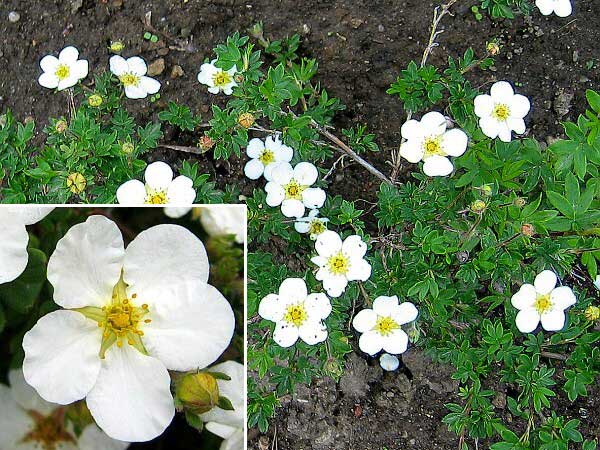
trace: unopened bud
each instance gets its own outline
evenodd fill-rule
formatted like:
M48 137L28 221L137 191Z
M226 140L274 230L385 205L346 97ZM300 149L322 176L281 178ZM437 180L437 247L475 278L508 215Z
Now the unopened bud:
M521 232L522 234L527 236L532 237L535 235L535 228L532 224L526 223L524 223L521 228Z
M177 388L177 394L178 398L187 409L196 414L201 414L207 412L219 404L219 389L216 378L205 372L187 374L182 378Z
M335 379L339 378L343 373L343 368L341 363L337 360L333 358L329 358L325 363L323 367L323 371L330 376Z
M114 41L110 43L109 50L113 53L119 53L123 50L125 46L123 42L121 41Z
M85 178L81 173L76 172L70 174L67 178L66 184L67 186L73 194L81 194L85 189L87 185L87 182Z
M255 122L255 120L254 116L250 113L246 112L247 113L242 113L238 118L238 123L243 127L247 129L251 127Z
M130 154L134 151L135 147L133 143L129 142L124 142L121 146L121 148L122 152L126 154Z
M500 47L498 43L494 41L487 43L486 48L487 51L490 55L495 56L499 54L500 52Z
M234 75L234 79L238 84L243 83L244 79L244 75L239 73Z
M516 206L520 208L524 207L527 203L527 201L525 198L521 197L516 197L513 202L514 206Z
M68 126L67 122L64 120L58 120L55 124L55 129L57 133L63 133L67 130Z
M594 322L600 319L600 307L594 306L590 306L588 307L587 307L584 313L585 316L588 321Z
M198 146L205 152L209 150L214 146L214 142L212 138L208 135L204 135L199 139Z
M489 184L488 184L481 186L481 192L486 196L491 196L493 192L492 190L492 186Z
M93 107L99 107L103 102L103 100L101 96L97 94L92 94L88 99L88 104Z
M482 214L485 210L487 206L485 202L481 200L475 200L475 201L471 203L470 207L471 211L478 214Z

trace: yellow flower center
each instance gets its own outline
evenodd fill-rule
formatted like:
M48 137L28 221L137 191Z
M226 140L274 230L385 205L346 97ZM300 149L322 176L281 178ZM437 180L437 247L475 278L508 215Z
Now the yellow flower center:
M345 275L349 271L350 265L349 257L348 259L341 251L339 253L329 257L327 263L328 268L330 273L337 275Z
M538 294L535 302L534 305L535 308L540 315L545 313L551 310L553 305L550 299L550 294L548 294L542 295Z
M303 191L308 187L300 184L296 180L292 179L288 184L284 186L285 195L286 199L290 199L301 200Z
M147 304L143 304L139 307L134 304L137 294L132 294L131 298L128 298L126 291L127 286L122 277L114 288L110 304L101 308L95 307L87 307L74 309L87 317L97 322L99 327L103 329L101 348L99 356L103 359L107 350L116 343L118 347L122 347L124 342L132 346L142 353L148 354L141 339L144 334L142 330L143 325L151 322L151 319L143 319L149 312L149 308Z
M38 412L31 410L26 412L34 422L33 429L27 434L23 438L19 443L32 443L36 448L40 448L44 450L55 450L63 447L63 443L77 444L74 436L65 429L64 420L64 408L57 408L48 416L44 416Z
M265 149L258 158L261 163L265 166L269 165L275 161L275 157L274 152L268 149Z
M69 77L70 73L70 67L64 64L59 64L55 72L56 77L60 79L58 80L63 80Z
M299 303L294 305L289 305L284 316L284 321L297 327L300 327L307 319L308 315L304 307L303 303Z
M496 104L492 113L492 116L498 120L499 121L505 121L509 118L510 114L510 108L505 104Z
M374 329L376 331L383 336L386 336L390 334L395 330L400 328L396 321L394 321L391 317L387 316L386 317L382 316L378 316Z
M424 158L427 158L436 155L446 156L446 154L443 150L441 146L441 137L437 136L438 137L431 137L427 138L423 144L424 154Z
M136 86L138 85L140 81L140 77L130 72L119 76L119 79L124 86Z
M309 229L309 234L312 235L318 235L322 233L326 230L326 226L323 221L319 219L315 219L310 222Z
M213 83L216 87L223 87L231 83L232 81L232 76L227 72L222 70L212 75Z
M146 204L167 204L168 200L166 191L160 191L148 190L145 201Z

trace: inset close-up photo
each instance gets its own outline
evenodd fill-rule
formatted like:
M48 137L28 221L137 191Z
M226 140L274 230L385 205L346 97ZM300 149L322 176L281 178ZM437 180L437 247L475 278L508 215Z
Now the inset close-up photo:
M244 448L246 413L246 380L244 358L244 314L246 211L243 205L193 207L179 219L170 219L162 208L105 208L29 206L0 207L0 440L0 450L73 450L164 449L203 449L240 450Z

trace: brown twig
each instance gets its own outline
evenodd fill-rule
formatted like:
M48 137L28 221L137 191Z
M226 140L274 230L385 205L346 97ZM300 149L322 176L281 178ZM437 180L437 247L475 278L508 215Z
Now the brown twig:
M197 147L187 146L183 146L164 144L159 144L159 147L165 148L173 150L180 151L193 154L201 155L206 152L201 149Z

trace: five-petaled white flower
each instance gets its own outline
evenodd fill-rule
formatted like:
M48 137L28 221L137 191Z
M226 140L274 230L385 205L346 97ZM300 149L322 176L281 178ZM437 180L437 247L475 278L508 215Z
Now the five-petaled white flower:
M103 216L90 216L85 223L74 225L58 243L48 263L48 278L54 289L54 301L63 308L42 317L23 339L25 355L23 370L26 381L47 401L64 405L85 398L89 409L99 427L112 438L124 441L147 441L161 434L171 422L175 412L168 370L187 371L206 367L217 359L228 346L234 332L234 315L230 305L217 289L208 284L209 264L205 249L201 241L184 227L166 224L155 226L140 233L125 250L122 234L115 223Z
M518 134L523 134L526 129L524 118L529 112L530 108L530 103L527 97L519 94L515 94L511 84L505 81L500 81L493 84L490 91L490 95L485 94L477 96L474 101L474 112L480 118L479 125L485 135L493 139L497 137L504 142L510 142L512 138L512 131Z
M316 279L323 282L323 287L331 297L339 297L344 292L349 281L365 281L371 276L371 266L364 258L367 248L366 243L357 235L351 235L342 242L341 237L334 231L326 230L316 238L315 246L318 256L312 257L311 261L320 267L316 274Z
M283 144L277 135L274 137L270 136L266 138L265 142L257 138L253 138L249 143L246 152L251 159L246 164L244 168L244 172L247 177L253 180L260 178L263 174L267 181L271 181L271 170L275 167L278 162L290 162L294 153L292 148Z
M77 49L72 46L68 46L61 51L58 58L52 55L47 55L42 58L40 62L40 66L43 71L38 80L39 84L44 87L52 89L56 88L58 91L72 87L77 84L79 80L85 78L88 74L89 67L87 59L78 59L79 53Z
M147 66L144 60L140 57L131 57L126 59L118 55L114 55L109 59L110 71L117 77L124 87L125 94L128 98L135 99L141 99L146 98L148 94L156 94L160 89L161 83L153 78L146 76L147 70Z
M224 70L215 66L217 59L213 59L210 63L205 63L201 65L197 78L200 83L209 86L208 91L213 94L218 94L220 91L227 95L231 95L233 91L233 87L237 87L237 83L235 80L235 75L238 69L234 66L228 70Z
M193 181L188 177L181 175L173 179L173 171L165 162L155 162L147 166L144 176L145 180L145 184L138 180L130 180L121 185L117 190L116 196L119 203L129 205L156 204L165 204L192 205L196 197L196 193L193 187ZM173 217L181 216L178 214L174 214ZM176 211L179 213L183 211Z
M398 368L400 363L398 358L396 356L388 354L389 353L383 353L380 357L379 362L380 360L380 365L384 371L394 371Z
M418 311L414 304L407 302L399 303L398 296L380 296L375 299L371 309L363 309L353 318L353 327L362 334L359 340L359 346L362 351L370 355L374 355L383 350L388 353L396 355L403 353L407 350L409 338L406 332L402 330L401 326L415 320L418 315Z
M326 197L325 191L319 188L311 188L318 178L318 170L313 164L306 162L300 162L293 168L288 162L280 162L271 170L271 180L266 184L265 189L267 194L266 203L273 207L281 205L281 212L287 217L294 217L299 218L303 216L306 208L312 209L319 208L324 204Z
M280 286L278 294L269 294L260 301L258 313L261 317L276 323L273 335L274 342L283 347L289 347L295 344L299 337L310 346L324 341L328 335L326 325L322 322L330 315L332 307L328 297L323 293L308 293L305 281L299 278L287 278Z
M308 215L297 219L294 225L297 232L302 233L309 233L310 239L314 240L327 229L328 218L318 217L319 213L319 209L311 209Z
M566 17L572 14L572 5L570 0L536 0L535 4L538 8L540 10L541 14L546 16L555 13L559 17Z
M26 268L28 261L28 254L27 247L29 240L29 236L24 226L31 225L38 222L51 212L53 208L47 207L19 206L21 207L8 207L0 208L0 245L0 284L10 282L16 279Z
M456 128L447 130L447 123L445 118L441 113L433 111L426 114L418 121L413 119L409 120L402 126L401 131L402 137L407 140L401 144L400 155L412 163L417 163L422 160L424 161L423 168L424 173L429 176L446 176L452 173L454 168L452 163L446 156L461 156L467 150L468 136L461 130Z
M245 423L244 413L246 406L244 391L246 383L244 366L238 362L232 361L228 361L217 365L210 368L210 371L224 373L232 379L230 380L217 380L220 394L230 400L234 409L232 410L226 410L216 407L206 413L201 414L200 417L205 424L206 429L212 433L224 439L220 446L220 450L243 450L245 441L244 431Z
M553 271L545 270L536 276L533 284L523 284L517 293L512 296L511 301L512 305L519 310L516 317L516 326L522 333L529 333L535 330L540 322L545 331L558 331L564 328L565 320L565 310L576 303L576 298L571 288L566 286L556 287L557 277Z
M54 450L123 450L129 447L129 443L118 441L110 438L94 424L87 425L78 437L71 427L65 420L65 410L63 406L46 402L25 381L21 370L10 370L8 376L10 387L0 384L0 435L0 450L31 450L35 449Z
M211 236L234 235L236 243L243 243L246 235L246 221L247 214L245 208L234 205L212 205L208 207L198 208L201 222L206 232Z

